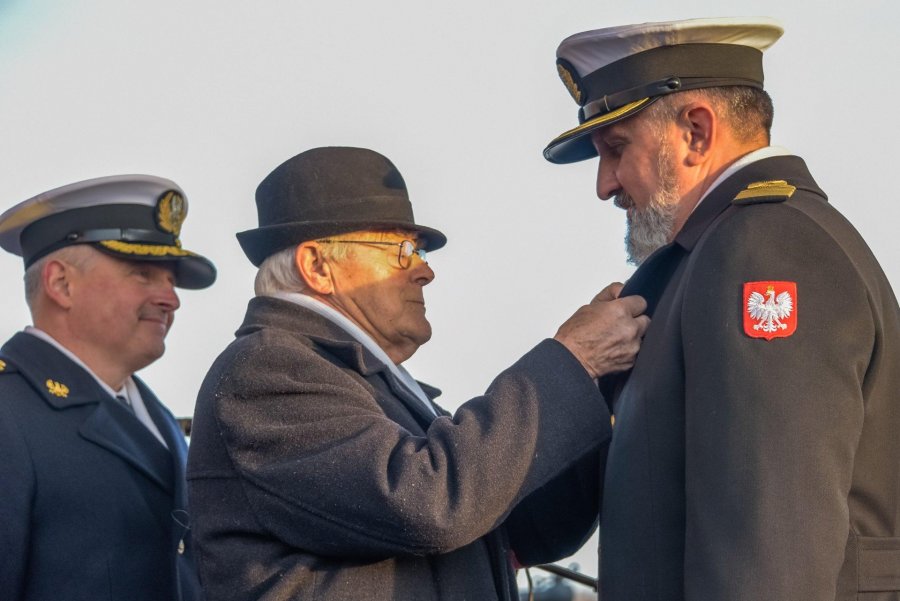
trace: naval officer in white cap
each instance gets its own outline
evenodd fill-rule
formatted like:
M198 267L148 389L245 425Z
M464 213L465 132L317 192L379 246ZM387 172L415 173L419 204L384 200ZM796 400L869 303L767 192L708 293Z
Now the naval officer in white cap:
M770 18L704 19L625 26L584 32L565 39L557 50L557 69L579 108L579 125L553 139L543 152L550 162L567 163L599 156L597 196L627 211L627 251L638 268L622 293L645 296L652 319L631 375L603 382L616 421L606 467L601 516L601 596L604 601L678 600L730 601L899 600L900 591L900 309L886 277L862 238L827 200L802 159L769 142L773 103L763 88L762 53L782 35L782 28Z
M145 175L124 175L87 180L45 192L0 214L0 247L24 258L26 297L34 323L7 341L0 351L0 599L16 601L70 600L189 601L199 598L184 484L186 444L174 417L134 373L159 358L179 300L174 287L200 289L212 284L217 274L211 261L182 247L179 236L188 209L184 193L173 181Z

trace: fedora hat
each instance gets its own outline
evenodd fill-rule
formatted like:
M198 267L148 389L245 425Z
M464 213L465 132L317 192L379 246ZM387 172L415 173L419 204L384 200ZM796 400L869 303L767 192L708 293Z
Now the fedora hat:
M278 166L261 182L256 191L256 200L259 227L238 233L237 238L245 254L254 265L258 266L270 255L299 243L338 234L364 230L402 230L416 232L425 249L432 251L446 245L446 236L438 230L416 224L405 183L399 171L389 159L370 149L347 147L322 147L312 149L295 156Z
M667 94L686 90L726 86L748 86L763 89L762 53L782 36L783 28L776 20L764 17L746 18L710 18L628 25L588 31L573 35L563 40L557 50L557 71L570 94L579 106L578 117L579 125L557 136L544 149L544 157L552 163L570 163L598 156L589 136L592 132L632 116Z
M179 186L170 180L150 175L116 175L80 181L45 192L12 207L0 215L0 248L23 258L26 269L41 258L61 248L78 244L89 244L101 252L126 260L165 262L173 266L176 286L189 289L200 289L210 286L216 279L216 267L206 258L183 248L180 238L181 227L187 215L187 199Z

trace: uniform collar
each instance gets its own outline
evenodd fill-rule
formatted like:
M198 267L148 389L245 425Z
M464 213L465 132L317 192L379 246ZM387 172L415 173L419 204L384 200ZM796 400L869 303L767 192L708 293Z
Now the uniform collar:
M812 192L827 199L825 194L814 181L803 159L797 156L775 154L777 155L756 156L731 172L728 176L717 181L715 188L706 194L702 203L697 206L675 238L673 243L690 252L715 218L728 208L739 192L754 182L777 179L784 179L797 188Z
M50 405L60 409L65 407L98 402L105 395L109 395L109 386L103 386L82 362L73 360L63 349L40 336L21 332L14 335L2 348L3 354L15 363L16 367Z
M167 442L151 412L145 402L140 390L132 376L127 377L121 389L116 392L105 382L86 364L76 355L49 334L38 328L28 325L24 330L25 333L36 337L50 344L93 377L96 383L114 399L121 397L127 399L135 415L141 422L157 439L163 446L170 447L170 443Z
M119 395L127 395L128 386L125 384L119 392L115 391L107 384L86 364L76 355L45 331L33 326L25 326L24 333L37 337L51 345L94 378L97 384L113 398Z
M76 364L54 345L37 336L19 332L3 345L1 353L41 397L52 407L59 410L94 404L94 409L86 412L77 429L81 437L121 457L159 484L165 491L172 492L174 483L172 456L153 434L127 409L111 398L106 402L101 402L109 395L84 368ZM145 386L140 391L144 398L156 400ZM157 423L165 422L156 414L154 418ZM177 441L170 440L168 447L172 448Z

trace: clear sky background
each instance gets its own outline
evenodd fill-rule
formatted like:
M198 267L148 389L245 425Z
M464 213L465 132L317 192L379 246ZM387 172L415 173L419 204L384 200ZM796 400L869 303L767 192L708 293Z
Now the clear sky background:
M540 152L550 139L576 124L576 106L555 74L555 48L564 37L583 30L632 23L697 17L763 15L779 18L787 32L765 55L766 86L776 103L773 141L804 157L830 199L866 237L896 290L900 286L900 211L896 189L900 46L897 2L866 0L848 3L831 0L698 0L609 3L559 0L353 1L346 0L229 2L220 0L0 0L0 210L48 189L87 178L124 173L147 173L174 179L186 192L191 208L181 236L185 247L210 257L219 269L218 283L205 291L184 291L165 356L140 374L177 415L190 415L204 371L232 338L252 294L254 269L239 248L233 233L256 227L254 192L259 181L283 160L312 147L332 145L369 146L392 159L406 178L418 222L443 230L449 245L428 257L438 277L425 291L434 338L405 364L416 377L444 389L440 402L450 410L484 390L493 377L541 339L553 335L561 322L609 282L630 276L623 252L624 213L594 196L595 161L559 167L545 162ZM0 336L4 339L30 322L22 291L20 258L0 255ZM578 557L585 571L596 574L594 541Z

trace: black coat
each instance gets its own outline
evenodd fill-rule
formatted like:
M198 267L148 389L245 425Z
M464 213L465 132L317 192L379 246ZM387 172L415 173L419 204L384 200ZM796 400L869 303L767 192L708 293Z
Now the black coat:
M184 472L186 444L175 419L144 384L135 378L146 407L170 450L166 450L140 421L102 389L93 377L48 343L30 334L18 333L0 349L0 570L0 597L5 601L167 601L189 601L200 598L192 557L192 545L186 531Z
M569 351L553 340L544 341L496 379L485 395L467 403L453 416L436 417L397 385L366 349L330 321L296 304L272 298L254 298L236 339L212 365L199 394L188 464L188 479L201 579L208 597L217 601L260 600L509 600L517 597L509 550L525 565L559 559L576 551L597 526L599 447L610 435L609 417L597 386Z
M602 598L606 601L676 600L702 601L765 601L900 600L900 308L885 276L859 234L828 202L798 157L774 157L750 164L727 179L701 203L672 244L659 250L636 272L624 293L645 294L654 308L651 323L633 371L615 401L615 428L607 464L601 523ZM748 336L743 329L748 303L745 282L796 282L793 312L798 324L794 334L769 340ZM753 194L752 182L784 180L798 189L787 199L784 185L774 183L772 196ZM732 202L747 188L752 199Z

